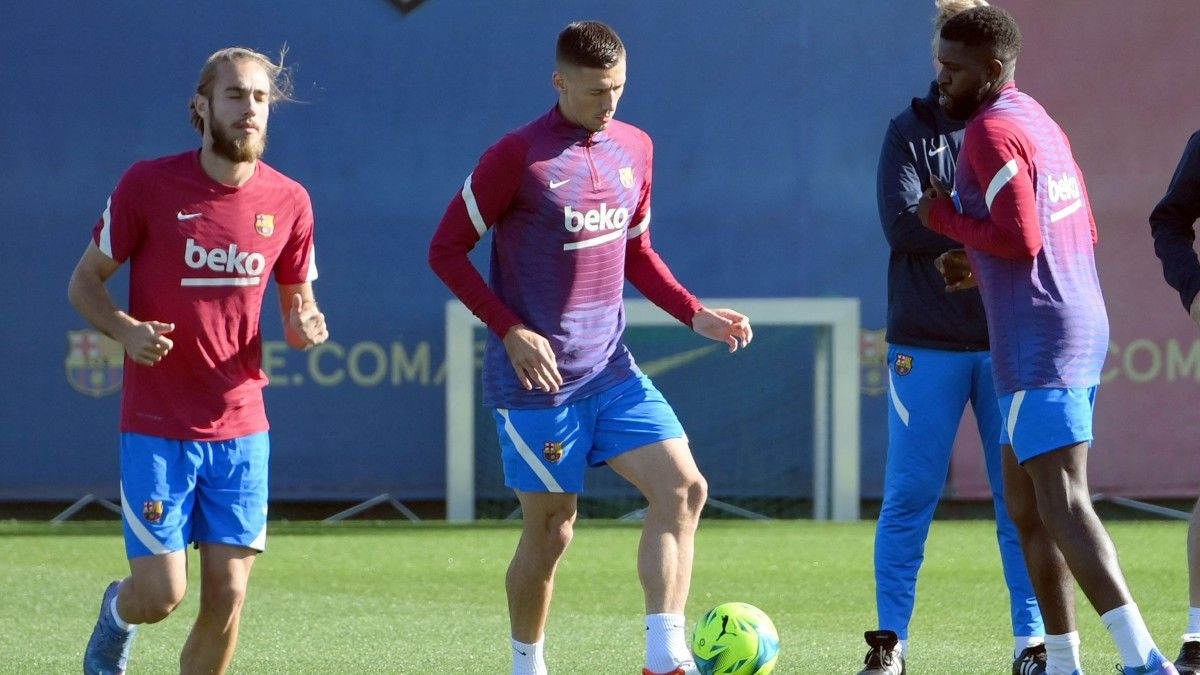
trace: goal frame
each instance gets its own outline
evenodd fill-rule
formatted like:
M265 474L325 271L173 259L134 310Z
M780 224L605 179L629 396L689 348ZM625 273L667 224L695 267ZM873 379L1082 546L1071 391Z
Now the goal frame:
M705 307L732 307L750 317L755 326L813 326L816 330L813 376L813 518L817 520L853 521L859 518L860 399L859 380L860 304L858 298L834 297L818 298L792 297L784 298L704 298ZM445 325L446 519L451 522L473 522L475 518L475 389L479 375L475 367L474 333L482 324L457 299L446 302ZM645 298L625 298L626 326L653 326L678 325L677 321Z

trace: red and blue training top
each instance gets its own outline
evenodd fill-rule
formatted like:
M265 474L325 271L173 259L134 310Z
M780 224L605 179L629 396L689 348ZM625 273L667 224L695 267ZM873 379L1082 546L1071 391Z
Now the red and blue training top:
M958 208L946 200L935 201L929 218L931 228L965 244L985 304L997 394L1002 395L1033 388L1068 388L1097 386L1109 341L1109 324L1095 266L1094 250L1097 234L1083 177L1063 131L1036 101L1010 83L983 104L967 123L955 179Z
M483 395L485 405L504 408L555 407L596 393L640 372L620 339L625 323L622 293L625 279L675 318L688 325L702 304L676 281L650 244L653 147L647 133L614 119L604 131L592 132L564 118L557 107L504 137L484 153L443 216L429 249L429 264L458 298L490 328L484 354ZM564 384L558 392L526 391L520 384L501 340L508 330L520 323L550 340ZM489 229L494 230L488 284L466 256Z

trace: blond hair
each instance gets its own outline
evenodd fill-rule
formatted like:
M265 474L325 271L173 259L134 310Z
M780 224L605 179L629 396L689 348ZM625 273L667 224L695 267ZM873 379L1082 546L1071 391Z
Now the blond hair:
M219 65L223 63L233 63L244 60L251 60L260 65L267 74L270 81L270 105L292 100L292 82L291 71L283 65L288 46L284 45L280 50L278 62L259 52L243 47L231 47L219 50L208 57L200 72L195 93L211 101ZM190 100L189 105L190 118L192 126L203 135L204 131L204 122L196 110L194 102Z
M969 9L985 6L989 4L986 0L934 0L935 12L933 19L933 27L932 50L936 59L941 29L954 16Z

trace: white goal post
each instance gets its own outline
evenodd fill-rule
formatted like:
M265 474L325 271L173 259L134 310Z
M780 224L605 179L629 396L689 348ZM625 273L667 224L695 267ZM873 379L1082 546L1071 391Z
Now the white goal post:
M859 519L860 442L859 361L860 304L858 298L704 298L706 307L732 307L750 317L754 326L814 326L817 334L813 370L813 518L819 520L851 521ZM457 299L446 303L445 323L446 335L446 518L452 522L472 522L475 518L475 428L477 372L475 343L476 329L484 327ZM627 326L679 325L676 320L644 298L627 298L625 302Z

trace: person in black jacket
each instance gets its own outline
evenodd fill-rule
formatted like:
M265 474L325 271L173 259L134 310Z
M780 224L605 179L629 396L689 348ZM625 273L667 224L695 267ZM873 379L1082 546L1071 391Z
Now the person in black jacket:
M1200 131L1191 136L1165 195L1153 210L1149 220L1156 255L1161 259L1165 280L1179 293L1183 306L1195 323L1200 324L1200 262L1194 249L1195 223L1200 214ZM1190 604L1186 631L1180 653L1175 663L1180 675L1200 674L1200 501L1190 520L1188 540L1189 580Z
M917 98L889 123L879 162L877 192L881 224L891 249L888 278L889 440L882 506L876 530L874 561L879 629L865 633L869 648L861 675L895 675L903 672L918 573L931 520L947 479L953 443L967 402L973 407L984 452L993 499L1002 564L1010 595L1012 624L1015 643L1013 673L1045 673L1044 627L1015 527L1004 505L1000 447L1001 417L992 378L986 318L978 289L950 292L935 263L942 255L963 245L924 227L917 214L917 202L934 179L951 186L965 124L947 119L938 104L938 90L935 82L923 98ZM987 3L980 0L936 0L935 34L954 14Z

